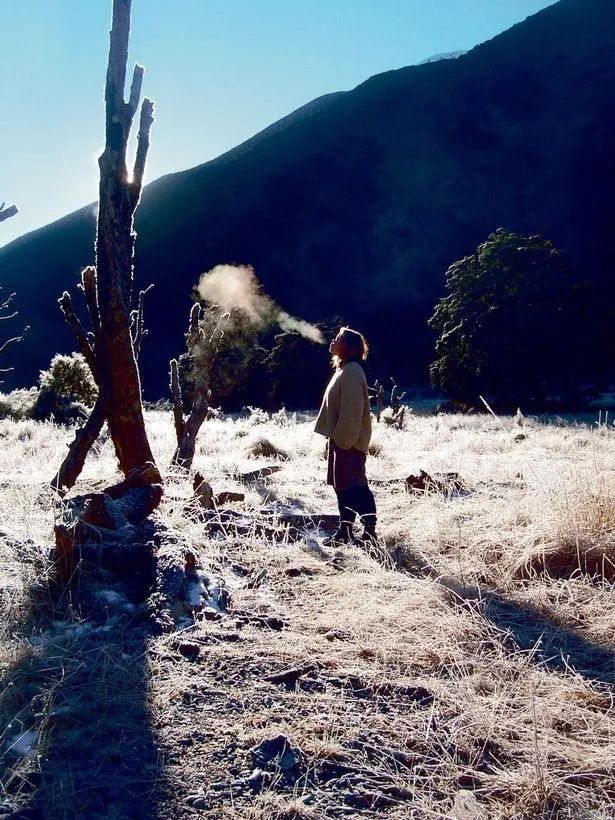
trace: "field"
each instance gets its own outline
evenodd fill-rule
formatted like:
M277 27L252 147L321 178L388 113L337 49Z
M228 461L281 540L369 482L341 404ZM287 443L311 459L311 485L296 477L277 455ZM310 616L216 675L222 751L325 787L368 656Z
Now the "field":
M54 500L48 485L71 433L51 423L0 421L0 597L0 815L27 818L315 818L615 818L615 429L602 426L567 426L484 416L409 417L403 432L377 424L367 467L378 504L380 547L327 548L317 529L272 541L257 527L261 512L335 513L334 493L325 485L324 441L312 433L313 416L253 412L242 417L210 419L202 428L195 465L217 491L243 491L246 499L232 506L255 525L247 534L222 526L213 531L196 512L190 481L168 471L164 501L155 515L176 537L192 544L201 564L193 605L178 613L176 631L156 636L149 628L138 580L131 587L110 576L90 582L85 572L62 590L53 581ZM116 476L112 443L106 439L90 458L76 491L101 489ZM146 421L159 465L169 465L174 445L171 414L150 410ZM461 482L408 493L402 479L423 469L430 474L457 472ZM238 482L239 473L278 463L282 470L247 488ZM202 606L213 586L231 596L229 607Z

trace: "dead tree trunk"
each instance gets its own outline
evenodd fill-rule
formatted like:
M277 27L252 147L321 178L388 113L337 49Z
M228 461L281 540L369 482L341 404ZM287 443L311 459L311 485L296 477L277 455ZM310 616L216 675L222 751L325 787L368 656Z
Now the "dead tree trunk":
M131 313L134 243L133 218L140 198L153 114L153 103L145 98L141 106L136 156L131 176L127 168L127 146L132 125L140 101L143 67L135 66L128 103L124 100L130 21L131 0L113 0L113 14L105 92L106 122L105 148L99 160L100 178L95 268L87 268L82 275L82 285L92 326L92 334L87 334L77 318L68 292L59 301L67 323L74 331L81 351L87 360L99 388L99 399L86 425L80 429L54 481L54 485L69 487L74 484L82 468L88 451L96 439L106 418L115 448L120 468L126 475L154 462L145 428L137 358L143 335L143 290L140 295L137 309ZM146 475L160 477L155 468Z
M191 382L190 387L191 399L188 417L184 419L184 401L182 388L180 367L177 359L170 362L170 385L172 397L177 445L172 461L174 465L190 471L194 457L197 437L203 423L207 417L211 392L210 388L212 368L226 324L230 314L219 314L211 329L206 330L205 319L216 316L213 308L208 311L196 302L190 311L189 328L186 337L187 353L184 358L185 362L184 370Z
M131 0L114 0L112 25L105 95L106 113L106 142L104 151L99 160L100 174L99 203L96 249L96 279L100 327L96 337L95 352L101 393L105 404L107 419L121 469L126 474L154 460L145 430L139 376L130 328L134 244L133 217L140 198L151 125L153 121L153 102L144 98L141 108L136 157L131 180L127 172L126 151L132 123L139 103L143 73L143 68L137 65L134 70L129 101L124 101L130 18Z

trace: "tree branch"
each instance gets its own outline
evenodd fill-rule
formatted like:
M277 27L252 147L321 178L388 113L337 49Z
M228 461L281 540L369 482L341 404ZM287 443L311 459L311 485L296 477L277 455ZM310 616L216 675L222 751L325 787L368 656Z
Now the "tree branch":
M7 208L5 208L5 202L0 207L0 222L10 218L17 214L19 210L17 206L13 204Z
M183 438L185 430L185 424L179 376L178 363L176 359L170 361L170 387L173 405L174 423L178 447Z
M0 312L4 311L4 310L8 309L12 301L16 295L16 293L12 293L5 301L0 307ZM0 319L7 318L11 318L18 314L15 312L9 316L0 316Z
M131 313L131 325L133 340L133 346L135 358L137 361L139 356L142 342L145 337L148 333L144 326L144 297L154 286L152 282L146 289L140 291L139 295L138 308Z
M137 143L137 148L133 172L132 187L134 199L138 202L141 191L146 160L149 147L149 137L152 124L154 120L153 113L154 106L152 101L145 97L141 107L140 122Z
M71 297L66 290L58 301L65 320L67 324L75 334L80 351L84 356L97 383L96 366L93 348L89 341L81 323L74 310Z
M129 101L127 105L128 120L127 127L130 128L139 103L144 72L144 68L137 64L134 69Z
M102 398L99 394L94 406L84 425L77 430L73 441L69 446L68 452L51 484L54 490L61 492L62 488L70 489L75 483L83 467L88 451L99 436L105 421L105 412Z
M100 318L98 300L96 286L97 288L97 277L96 268L92 266L88 266L82 271L81 278L81 288L84 293L89 314L95 338L97 337L100 330Z
M13 337L5 341L0 347L0 355L5 351L7 347L16 342L23 341L24 336L30 328L29 326L26 326L20 336ZM8 369L1 372L8 372L14 368L10 368Z
M110 44L105 93L106 121L106 146L115 151L124 151L126 142L124 131L125 124L123 114L125 109L124 94L130 25L131 0L113 0L112 27L110 33Z

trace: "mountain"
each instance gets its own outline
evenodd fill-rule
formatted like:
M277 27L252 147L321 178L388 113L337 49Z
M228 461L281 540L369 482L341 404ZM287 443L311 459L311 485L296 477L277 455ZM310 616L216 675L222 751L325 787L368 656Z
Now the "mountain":
M139 286L156 283L145 307L150 334L143 347L144 385L148 396L166 395L167 360L181 351L191 290L201 272L226 261L253 265L265 288L286 310L312 321L337 315L364 330L372 346L374 363L405 384L424 382L434 342L425 322L443 291L444 272L451 262L469 253L498 226L525 233L541 233L568 251L596 292L596 305L613 304L610 281L615 248L615 3L611 0L563 0L461 56L376 75L352 91L324 97L290 115L241 146L204 165L159 179L146 187L137 217L136 279ZM91 205L0 249L0 281L6 290L16 290L23 320L32 326L28 341L10 351L15 371L4 385L31 384L55 351L74 349L72 337L64 327L55 301L64 289L74 288L80 268L93 261L94 209ZM598 364L605 363L608 350L595 347Z

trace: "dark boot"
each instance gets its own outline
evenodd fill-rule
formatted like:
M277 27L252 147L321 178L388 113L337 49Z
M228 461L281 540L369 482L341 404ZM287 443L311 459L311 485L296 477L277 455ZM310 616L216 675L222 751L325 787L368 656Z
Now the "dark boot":
M322 542L326 546L337 546L341 544L350 544L354 542L353 531L353 526L356 516L356 512L348 503L348 490L336 490L338 505L340 516L340 523L338 529L329 537Z
M379 545L376 529L377 520L375 500L373 494L368 486L360 486L349 491L351 495L348 501L353 507L359 515L361 524L363 525L363 533L361 540L366 546L375 546Z
M338 528L334 533L323 540L323 546L337 547L342 545L346 545L354 543L354 538L352 529L352 525L347 522L342 522Z
M368 547L373 547L380 546L380 542L376 533L376 517L373 515L372 520L364 522L364 528L361 540Z

